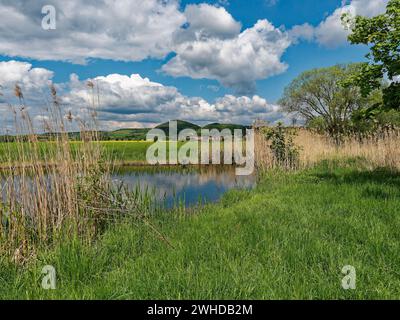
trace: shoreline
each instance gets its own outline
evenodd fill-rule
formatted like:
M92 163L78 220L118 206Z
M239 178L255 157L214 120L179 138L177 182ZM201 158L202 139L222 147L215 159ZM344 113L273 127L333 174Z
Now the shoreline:
M118 161L111 163L107 163L112 167L155 167L153 168L161 167L159 168L168 167L183 167L181 168L190 167L197 167L218 166L238 166L235 164L228 165L224 164L200 164L202 163L196 164L169 164L171 163L163 164L151 164L145 161L139 161L134 160L130 161ZM40 166L43 168L46 167L54 167L58 165L57 163L40 163L32 164L26 163L28 164L0 164L0 172L3 171L19 169L31 169Z

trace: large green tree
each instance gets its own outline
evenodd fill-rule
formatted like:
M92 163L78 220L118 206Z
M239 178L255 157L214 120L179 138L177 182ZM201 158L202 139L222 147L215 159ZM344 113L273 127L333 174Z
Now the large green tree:
M285 90L282 98L279 103L285 111L297 114L306 121L308 125L316 124L339 143L344 134L349 130L353 113L363 107L370 103L369 98L364 98L361 94L359 87L354 85L350 85L344 86L343 83L349 78L360 72L361 64L349 64L311 70L303 73L294 80Z
M362 94L365 96L369 95L373 90L379 88L385 83L383 90L383 101L382 105L366 109L366 113L376 114L377 107L382 111L393 109L400 110L400 0L389 0L385 13L371 18L360 16L353 18L348 15L343 15L343 20L349 24L352 32L349 36L349 41L353 44L364 44L370 46L370 52L367 56L369 62L362 65L361 71L350 80L360 86Z

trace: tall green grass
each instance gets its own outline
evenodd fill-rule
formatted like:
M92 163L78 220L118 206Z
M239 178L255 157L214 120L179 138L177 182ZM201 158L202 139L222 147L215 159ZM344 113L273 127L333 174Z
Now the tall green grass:
M231 191L217 204L208 206L191 215L159 214L149 220L166 236L172 247L161 241L149 228L132 224L129 220L112 225L95 244L89 246L73 240L60 244L57 249L41 252L36 262L23 269L3 261L0 270L0 298L124 299L400 299L400 275L398 269L400 262L400 174L384 169L368 170L359 160L339 163L326 162L313 169L289 173L277 171L264 174L260 179L257 189L253 191ZM41 289L41 268L48 263L56 268L58 284L56 290L48 291ZM357 274L356 290L344 290L341 285L343 275L340 270L346 265L355 266Z

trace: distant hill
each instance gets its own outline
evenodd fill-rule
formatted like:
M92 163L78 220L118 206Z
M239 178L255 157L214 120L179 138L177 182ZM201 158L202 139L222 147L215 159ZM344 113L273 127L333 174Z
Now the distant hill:
M186 121L178 120L174 120L177 121L177 125L178 133L183 130L188 129L192 129L196 131L200 130L201 128L201 127L195 124ZM157 126L156 125L156 129L160 129L164 131L168 137L169 132L169 128L170 122L166 122Z
M110 140L125 141L142 140L146 140L146 135L150 129L145 129L139 128L141 129L121 129L113 131L107 132L109 131L98 131L97 133L101 140L106 141ZM43 134L39 134L38 137L39 141L46 141L55 140L60 133L45 133ZM69 139L73 141L81 141L81 136L80 132L69 132L68 135ZM8 136L0 136L0 142L5 141L12 141L16 138L12 136L6 137Z
M151 129L145 128L141 128L139 129L120 129L115 131L104 133L103 133L107 138L108 136L108 140L146 140L146 136L148 132Z
M220 131L226 129L233 130L237 129L244 130L250 127L236 124L229 124L211 123L213 124L209 124L203 127L205 129L210 129L208 130L216 129Z
M202 127L199 126L190 122L180 120L176 120L177 122L178 132L183 130L186 129L193 129L197 131L201 129L208 129L210 130L215 129L219 130L228 129L232 130L237 129L241 129L243 130L249 128L248 126L245 126L237 124L230 124L212 123ZM167 132L168 134L169 128L169 122L165 122L165 123L158 125L156 128Z
M151 128L127 128L108 132L106 131L102 131L98 132L101 140L108 141L106 140L129 141L146 140L146 137ZM210 129L208 130L216 129L220 131L226 129L234 130L236 129L240 129L244 131L249 127L237 124L230 124L212 123L202 127L187 121L180 120L176 120L177 122L178 132L187 129L191 129L195 130L199 135L202 128L203 129ZM54 140L58 134L52 134L47 133L38 135L39 141L45 141ZM154 128L163 130L168 137L169 131L169 122L164 122ZM80 132L69 132L68 135L71 140L80 140ZM0 142L12 141L16 138L12 136L0 136Z

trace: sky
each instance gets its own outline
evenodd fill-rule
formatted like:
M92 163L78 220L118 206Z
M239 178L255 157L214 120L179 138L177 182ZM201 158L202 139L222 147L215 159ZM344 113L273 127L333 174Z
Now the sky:
M340 17L347 12L353 15L374 16L384 12L388 0L211 0L207 1L181 0L85 0L0 0L0 112L2 129L11 130L12 124L8 105L17 103L12 93L16 83L22 88L28 110L35 121L47 121L46 111L50 84L54 84L59 93L64 113L71 113L76 120L84 117L84 109L92 103L92 97L86 82L91 81L98 87L100 97L98 111L102 126L107 130L136 127L149 127L168 120L181 119L201 124L213 122L251 124L256 118L274 123L278 121L290 122L292 116L281 111L278 102L285 87L303 71L343 63L365 61L366 47L352 45L347 42L348 31L343 27Z

